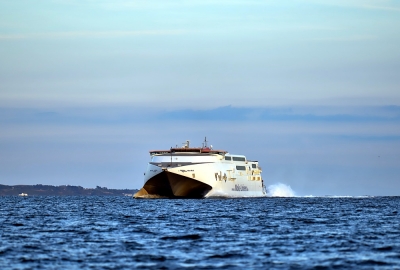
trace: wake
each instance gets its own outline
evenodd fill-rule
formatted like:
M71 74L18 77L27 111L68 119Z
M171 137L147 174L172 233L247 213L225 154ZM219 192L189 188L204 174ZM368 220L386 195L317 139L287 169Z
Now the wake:
M361 195L356 196L346 195L326 195L320 196L308 195L304 196L298 195L294 192L290 186L282 183L277 183L267 187L266 192L267 190L267 196L272 197L292 197L313 198L353 198L358 199L369 198L373 198L376 196L366 195Z
M273 197L294 197L296 196L294 191L293 191L289 185L287 185L280 183L276 183L278 184L275 184L268 186L267 191L267 195Z

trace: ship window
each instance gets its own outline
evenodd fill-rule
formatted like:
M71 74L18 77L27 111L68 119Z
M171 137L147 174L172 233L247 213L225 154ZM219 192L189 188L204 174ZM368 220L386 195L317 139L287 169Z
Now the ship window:
M244 166L236 166L237 171L238 170L242 170L245 171L246 169L246 167Z
M233 159L233 161L243 161L244 163L245 159L244 157L232 157Z
M256 168L256 164L252 164L252 168Z
M231 156L225 156L225 160L227 160L231 161Z

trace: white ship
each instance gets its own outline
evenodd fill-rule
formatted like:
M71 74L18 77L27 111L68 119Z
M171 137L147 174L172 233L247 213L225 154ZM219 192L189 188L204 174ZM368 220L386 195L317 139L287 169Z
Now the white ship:
M234 155L222 150L215 150L207 146L206 139L202 147L190 147L188 140L181 149L178 147L167 150L156 150L150 151L151 160L148 164L144 179L144 186L133 197L138 198L198 198L221 197L265 197L266 193L265 188L261 174L262 170L257 161L248 161L244 155Z

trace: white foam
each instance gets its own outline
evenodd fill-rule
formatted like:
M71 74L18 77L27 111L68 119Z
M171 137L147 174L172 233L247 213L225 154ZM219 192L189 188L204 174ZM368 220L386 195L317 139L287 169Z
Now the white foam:
M226 193L220 190L212 190L212 191L208 193L205 197L208 198L229 198L230 196Z
M290 186L282 183L278 183L276 184L275 184L268 186L267 191L268 196L275 197L295 197L295 193L291 188Z

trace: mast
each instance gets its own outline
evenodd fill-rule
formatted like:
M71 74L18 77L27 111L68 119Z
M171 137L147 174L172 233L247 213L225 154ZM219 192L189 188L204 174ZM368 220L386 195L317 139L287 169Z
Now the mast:
M207 141L206 136L203 143L203 148L207 148Z

